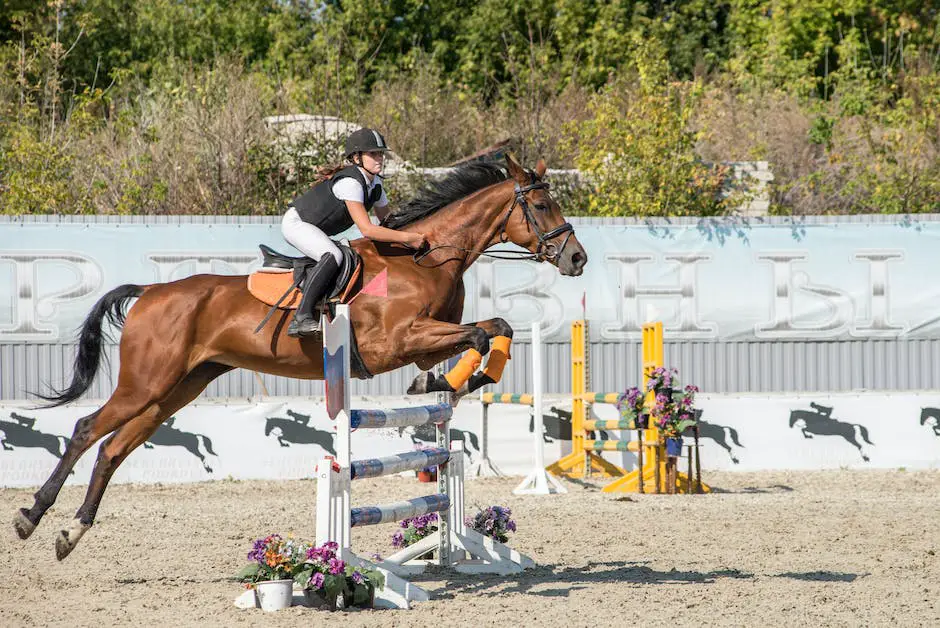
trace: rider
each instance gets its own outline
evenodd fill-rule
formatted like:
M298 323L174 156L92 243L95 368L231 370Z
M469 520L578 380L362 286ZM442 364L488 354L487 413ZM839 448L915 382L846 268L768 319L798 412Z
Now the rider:
M342 254L330 237L356 225L364 237L377 241L399 243L419 250L426 242L425 235L418 233L392 230L373 224L367 214L371 209L381 221L387 213L388 200L382 185L381 173L388 148L383 136L375 130L363 128L350 134L345 141L345 157L349 164L329 170L315 186L291 202L282 222L282 234L287 241L305 255L317 261L303 288L303 297L287 332L291 336L301 336L318 333L320 325L319 317L314 316L313 309L332 285L342 261Z

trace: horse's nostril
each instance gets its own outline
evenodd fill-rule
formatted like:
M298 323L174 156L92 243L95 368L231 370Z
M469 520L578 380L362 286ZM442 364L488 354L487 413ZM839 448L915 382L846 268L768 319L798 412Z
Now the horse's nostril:
M572 260L573 264L577 267L583 267L586 262L586 256L579 252L572 254Z

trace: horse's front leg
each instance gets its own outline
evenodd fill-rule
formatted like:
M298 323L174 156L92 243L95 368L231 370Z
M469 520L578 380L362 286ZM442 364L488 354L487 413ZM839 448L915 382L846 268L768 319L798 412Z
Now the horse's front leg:
M407 360L413 361L423 370L427 371L440 362L466 351L465 355L452 370L441 378L429 372L419 375L408 389L408 394L420 394L430 392L453 392L460 396L477 389L486 384L499 381L508 356L513 329L503 319L497 318L463 325L428 319L419 319L413 324L405 345L408 350ZM478 372L483 356L490 355L483 371Z

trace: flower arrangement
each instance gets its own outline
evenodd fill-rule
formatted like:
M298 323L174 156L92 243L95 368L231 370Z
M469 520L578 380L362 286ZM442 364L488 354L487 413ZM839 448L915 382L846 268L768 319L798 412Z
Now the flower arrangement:
M678 383L678 372L676 368L657 367L652 370L647 381L646 390L648 391L662 392L673 389Z
M511 518L511 509L494 505L478 511L474 517L465 519L465 524L470 528L484 535L503 543L508 542L508 532L516 532L516 524Z
M438 520L438 516L435 512L405 519L399 523L400 529L393 534L392 541L393 547L400 549L407 547L430 535L438 530L436 523Z
M310 599L308 592L316 592L324 599L333 602L342 592L346 606L370 603L375 589L384 588L384 576L376 570L354 565L347 563L337 555L338 545L334 542L328 542L318 547L311 547L306 551L306 562L296 578L304 584L305 594Z
M661 430L664 437L668 439L681 438L684 431L697 423L695 416L694 401L698 388L690 385L681 390L675 390L680 386L677 370L673 368L657 367L651 372L647 385L647 390L654 392L655 400L652 415L656 426Z
M339 546L334 542L328 542L319 547L310 547L306 552L305 561L297 579L308 589L321 592L328 597L334 597L345 589L345 579L346 563L336 555Z
M298 542L289 536L285 539L278 533L254 540L252 548L247 557L251 562L236 575L236 579L246 583L250 586L258 582L291 579L295 579L307 559L307 553L310 546L304 543Z
M254 541L248 557L252 562L235 577L239 580L248 583L249 588L260 582L290 579L304 587L304 591L310 601L309 592L316 592L325 602L325 607L335 610L337 597L342 593L345 606L371 604L375 590L384 588L384 576L376 570L348 564L337 555L338 545L334 542L328 542L319 547L274 534Z
M649 411L646 407L645 402L645 393L638 388L632 386L619 396L617 400L616 406L620 414L621 420L633 421L634 425L638 428L644 428L648 425Z

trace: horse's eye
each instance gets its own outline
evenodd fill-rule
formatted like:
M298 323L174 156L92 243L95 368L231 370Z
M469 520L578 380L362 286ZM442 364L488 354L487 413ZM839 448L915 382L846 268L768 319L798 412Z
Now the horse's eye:
M534 206L537 210L542 211L546 211L548 210L548 206L544 204L535 204Z

